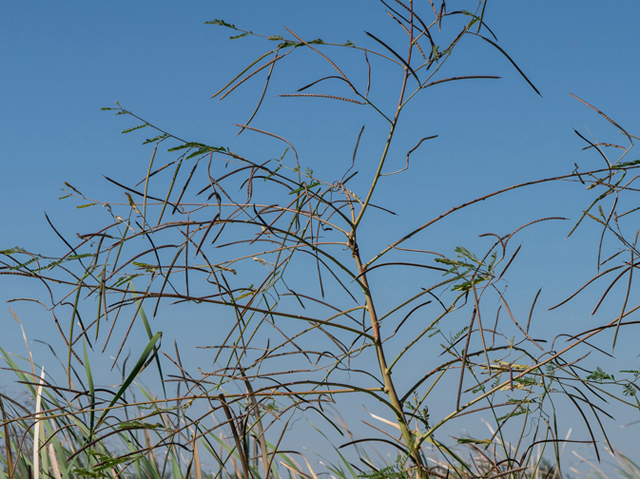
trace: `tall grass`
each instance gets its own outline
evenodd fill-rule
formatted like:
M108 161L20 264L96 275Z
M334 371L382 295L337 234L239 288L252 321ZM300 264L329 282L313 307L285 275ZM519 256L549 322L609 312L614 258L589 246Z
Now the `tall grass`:
M407 106L437 84L498 78L487 75L446 76L446 69L462 38L473 37L506 58L534 95L539 91L484 24L485 0L473 11L449 11L443 3L416 6L411 2L383 3L392 22L401 27L401 35L393 40L367 31L367 46L303 38L287 27L284 35L261 35L218 19L208 23L231 30L233 38L258 37L270 47L213 95L222 100L258 76L265 80L254 113L237 128L248 139L264 135L283 144L271 160L249 158L226 147L180 138L119 105L104 109L137 122L123 132L151 131L148 170L143 179L106 179L123 190L125 201L92 200L67 183L67 196L79 200L78 208L105 208L111 220L98 231L81 234L74 245L49 222L69 251L54 259L19 247L3 250L0 274L30 277L43 283L50 293L50 307L67 351L59 356L66 378L55 380L33 359L19 359L1 349L4 359L34 399L35 410L10 397L1 396L4 476L13 477L317 477L315 459L284 446L300 414L321 418L320 432L338 431L350 441L335 446L336 458L325 465L337 477L502 477L563 476L561 449L576 443L590 443L599 458L601 441L608 442L601 420L606 399L637 407L637 381L640 371L627 370L622 377L583 367L585 351L602 349L602 335L613 330L613 347L622 331L633 328L632 278L638 261L637 238L622 229L635 209L624 210L623 195L633 195L638 162L626 160L635 138L594 106L578 99L622 132L625 146L582 139L605 159L607 167L528 181L469 199L433 217L412 217L413 226L402 232L386 227L393 214L379 188L389 175L404 175L406 189L422 188L411 174L410 158L438 136L401 122ZM535 294L527 316L516 313L507 297L505 283L522 247L516 244L525 231L561 217L521 218L520 228L505 232L477 232L488 242L481 253L454 243L444 252L431 251L425 237L444 220L488 199L548 183L581 182L594 196L576 225L591 220L602 226L601 245L612 240L619 250L609 258L598 257L600 273L584 285L609 279L593 312L618 285L624 288L619 313L599 326L549 339L531 337L539 293ZM306 51L332 72L281 96L345 103L385 122L388 129L376 161L358 159L359 145L368 139L364 126L353 133L354 149L344 168L320 179L290 141L259 122L273 72L284 58ZM199 345L213 351L213 368L190 369L182 362L178 343L166 344L149 319L185 303L210 315L217 344ZM342 404L344 396L356 396L377 409L369 415L370 436L360 439L327 407ZM380 64L399 73L397 105L389 110L369 90ZM112 349L123 379L111 388L98 381L90 360L100 347ZM588 434L584 439L567 439L561 432L556 405L565 398L583 420ZM392 168L390 155L401 127L417 136L402 168ZM138 322L147 333L133 366L128 368L121 354ZM461 434L451 443L447 426L479 424L488 417L488 439ZM331 56L337 47L356 58L364 70L354 79ZM144 370L155 370L163 392L153 392L141 383ZM391 448L396 460L371 460L376 451ZM388 278L409 279L400 291L389 288ZM434 404L447 405L450 413L433 415ZM98 307L89 319L85 311L88 300ZM352 187L356 177L366 177L366 187ZM552 308L570 308L574 295ZM424 363L420 372L410 367L417 357ZM609 150L621 153L611 160Z

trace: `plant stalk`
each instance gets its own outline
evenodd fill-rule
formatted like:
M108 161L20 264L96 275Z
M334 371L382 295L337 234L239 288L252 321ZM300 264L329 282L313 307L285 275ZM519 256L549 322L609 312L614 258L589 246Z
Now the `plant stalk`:
M366 307L371 321L373 337L374 337L373 343L375 347L380 370L383 380L384 386L384 391L387 395L393 407L402 435L407 446L408 454L413 460L418 470L420 476L427 471L423 463L419 451L415 446L414 436L410 429L404 414L402 402L400 401L391 375L391 371L387 364L383 349L379 322L369 286L365 269L361 261L357 244L353 240L353 254L359 273L359 277L366 300Z

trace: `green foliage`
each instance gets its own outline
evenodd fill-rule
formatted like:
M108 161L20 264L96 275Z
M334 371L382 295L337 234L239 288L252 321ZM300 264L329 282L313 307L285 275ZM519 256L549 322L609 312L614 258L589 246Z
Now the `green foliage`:
M596 367L596 368L592 373L587 376L587 379L593 381L601 383L605 380L615 380L613 376L613 375L608 374L601 369L600 367Z
M124 133L129 133L137 130L140 129L150 126L148 123L146 123L141 125L140 125L123 130L121 133L126 134Z
M223 20L219 19L214 19L216 20L204 22L206 23L204 24L217 25L222 26L236 30L237 30L236 26L228 23Z

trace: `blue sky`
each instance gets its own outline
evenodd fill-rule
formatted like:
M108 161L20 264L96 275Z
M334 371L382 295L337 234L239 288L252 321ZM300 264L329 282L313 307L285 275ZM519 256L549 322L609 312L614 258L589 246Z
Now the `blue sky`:
M2 154L0 248L19 245L44 254L64 253L65 248L48 227L43 212L69 237L100 225L104 218L89 211L75 210L73 201L58 201L65 180L91 198L124 198L121 191L104 180L103 175L116 179L144 178L150 150L140 145L143 135L119 133L135 123L99 109L116 103L181 138L239 149L251 154L277 156L282 146L246 133L237 138L234 123L246 122L262 89L261 80L250 83L220 103L209 97L270 46L253 37L228 42L231 31L203 23L218 18L257 33L288 36L283 24L304 38L372 46L365 30L387 39L400 34L380 4L371 1L161 2L3 2L0 6L0 91L3 114L0 118ZM632 134L639 132L636 50L640 40L637 24L640 8L637 2L495 2L487 6L486 20L504 48L541 92L538 97L501 54L477 38L465 38L449 64L449 75L499 75L502 79L452 83L434 87L407 109L389 169L402 168L406 152L420 137L439 134L414 156L410 179L420 179L419 188L405 189L407 176L388 177L378 192L392 210L407 211L392 227L405 232L417 216L431 217L453 206L494 190L528 180L569 173L576 163L583 169L604 167L598 155L579 151L585 145L571 130L622 143L614 128L569 95L568 91L598 107ZM264 107L253 124L289 138L318 175L330 177L347 165L360 124L368 122L361 158L378 157L378 124L360 107L315 100L305 101L277 98L330 73L330 67L306 52L276 71ZM538 288L544 285L547 305L568 295L595 272L597 230L587 225L567 241L570 221L532 227L521 240L532 249L523 252L518 272L526 279L512 289L524 312ZM506 202L489 202L457 220L443 223L442 229L423 240L450 253L456 245L481 246L477 234L494 231L504 234L531 220L547 216L565 216L575 221L591 197L581 186L562 184L511 195ZM374 62L373 94L389 109L395 104L397 73ZM32 340L49 329L49 314L32 305L13 304ZM0 279L0 299L29 296L29 281ZM0 314L9 342L22 341L19 329L5 307ZM588 307L563 313L562 319L571 327L588 321ZM346 71L362 79L362 60L336 54ZM371 178L363 167L356 185L365 189ZM449 9L472 8L472 2L448 2ZM558 327L559 317L550 316L540 329ZM383 238L364 247L371 253L386 244ZM634 352L622 357L637 364ZM376 225L364 225L372 235Z

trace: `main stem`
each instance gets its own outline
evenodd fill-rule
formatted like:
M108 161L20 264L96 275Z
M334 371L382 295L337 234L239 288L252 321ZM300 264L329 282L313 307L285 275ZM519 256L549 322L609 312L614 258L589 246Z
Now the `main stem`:
M404 414L403 405L399 399L391 375L391 370L387 365L382 344L379 321L368 282L366 270L362 263L356 239L356 231L370 202L378 182L381 177L384 164L387 157L403 104L406 86L409 76L409 69L405 67L398 104L394 118L392 122L387 141L370 189L357 217L354 222L349 238L349 243L358 271L360 281L366 301L366 306L371 322L375 348L381 374L383 378L384 390L388 397L395 412L396 418L406 445L408 453L417 468L418 477L422 477L426 472L420 453L420 447L416 445L416 440L410 429ZM410 64L413 45L413 1L410 0L410 29L409 33L410 39L406 65Z
M385 357L381 339L379 322L370 289L368 283L366 271L361 261L357 244L354 239L352 244L353 254L359 273L359 279L361 283L365 297L367 311L371 321L373 337L373 342L375 347L380 370L383 378L384 387L384 391L387 395L394 409L397 421L408 449L409 454L418 469L420 476L425 470L418 448L416 450L414 436L410 430L403 410L403 406L398 397L396 389L393 382L390 369L387 364Z

